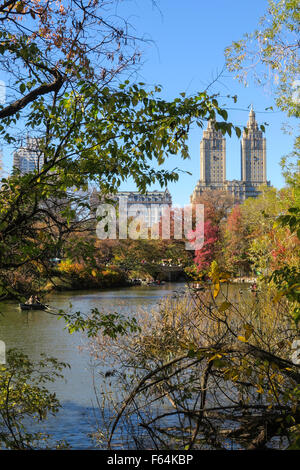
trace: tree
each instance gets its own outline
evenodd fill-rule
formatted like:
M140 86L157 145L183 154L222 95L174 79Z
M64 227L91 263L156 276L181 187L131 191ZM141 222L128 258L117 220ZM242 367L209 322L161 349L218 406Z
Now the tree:
M244 220L240 206L236 205L229 215L224 228L224 254L227 268L234 273L240 273L247 274L250 268L249 263L250 263L248 251L249 249L248 230Z
M15 350L10 350L7 354L7 365L0 365L0 436L1 448L5 448L15 450L24 450L36 448L47 448L49 445L47 441L48 436L43 433L35 432L29 430L33 423L45 420L48 414L56 414L61 407L55 393L51 393L44 387L47 383L63 377L61 373L67 364L60 362L53 358L41 357L41 361L33 362L24 354ZM57 443L57 447L61 444Z
M274 270L270 279L274 281L278 289L278 293L277 300L286 297L291 303L291 308L290 310L293 318L297 326L298 326L300 319L300 296L299 292L300 280L299 263L300 217L300 209L299 204L294 207L290 207L285 215L280 215L277 220L276 223L289 230L292 235L295 234L297 238L296 251L297 255L296 264L292 265L290 263L290 259L285 259L281 266Z
M298 57L299 47L299 5L297 0L269 0L269 5L266 14L261 18L258 29L249 34L245 34L243 39L234 42L224 50L228 69L236 74L237 78L246 84L249 76L253 76L257 83L261 85L267 82L276 87L277 98L276 103L279 108L285 111L290 115L299 116L299 73L300 69Z
M73 91L79 77L91 84L96 81L104 86L129 65L135 63L139 57L134 36L130 32L130 28L127 22L116 15L111 15L114 1L106 0L88 1L84 3L70 0L54 2L31 0L20 1L16 0L2 2L0 6L1 56L1 66L7 73L9 96L9 102L0 111L0 118L14 117L19 112L40 97L59 92L73 83ZM14 70L8 65L14 60Z
M199 270L204 270L208 268L212 262L216 257L218 249L219 233L219 229L209 218L204 224L204 237L203 248L195 250L195 257L194 261L197 266ZM200 227L196 227L195 236L196 234L196 239L202 236L196 232L200 230Z
M199 196L194 199L193 204L203 204L206 218L210 218L216 225L220 225L224 220L226 220L229 213L236 203L234 197L229 193L225 191L215 190L206 190Z
M212 190L208 190L193 200L193 206L197 204L202 204L204 209L204 243L202 248L195 251L195 262L199 270L208 268L213 260L216 259L221 260L221 256L222 254L220 248L223 241L221 240L223 232L222 227L227 218L229 211L235 205L234 197L225 191ZM201 227L196 227L196 232L197 238L201 239ZM191 232L190 237L194 239L194 236Z

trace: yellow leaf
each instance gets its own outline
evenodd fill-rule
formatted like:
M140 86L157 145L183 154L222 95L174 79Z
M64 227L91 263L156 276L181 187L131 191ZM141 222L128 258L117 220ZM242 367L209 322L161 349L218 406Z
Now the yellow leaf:
M92 270L92 271L91 273L94 278L95 276L96 278L97 274L96 270Z
M247 342L247 339L243 336L238 336L237 340L238 338L238 340L243 342Z
M209 362L216 359L221 359L222 357L222 355L220 354L217 354L213 355L211 358L210 356Z
M220 289L220 284L218 281L215 285L214 283L214 288L213 297L216 298L219 293Z
M218 265L216 261L213 261L211 264L209 275L212 279L215 279L219 277L219 269Z

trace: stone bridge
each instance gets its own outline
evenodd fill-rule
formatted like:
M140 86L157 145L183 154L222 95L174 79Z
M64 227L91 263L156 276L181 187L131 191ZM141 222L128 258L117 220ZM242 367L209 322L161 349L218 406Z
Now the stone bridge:
M172 282L180 281L181 280L185 280L185 275L183 266L155 264L148 264L148 265L155 280L158 280L156 279Z

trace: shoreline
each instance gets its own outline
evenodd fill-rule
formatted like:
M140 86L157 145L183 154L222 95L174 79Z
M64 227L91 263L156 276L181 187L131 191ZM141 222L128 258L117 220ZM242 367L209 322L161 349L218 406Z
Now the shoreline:
M109 286L98 286L92 285L76 286L66 285L64 286L60 285L50 289L41 290L39 293L41 297L47 297L55 293L73 292L85 290L87 291L92 290L106 291L112 289L125 289L133 287L151 287L153 286L148 286L145 282L140 285L138 285L131 283L122 283ZM240 278L235 278L228 283L231 284L242 284L240 285L248 284L252 284L257 282L257 278L253 277L238 277ZM166 281L164 282L175 284L181 282L187 284L189 283L194 284L199 284L200 287L204 284L196 282L192 280L178 281ZM8 296L0 300L0 302L13 301L21 302L21 300L13 296L9 295ZM157 287L163 287L164 283L160 285L157 285Z

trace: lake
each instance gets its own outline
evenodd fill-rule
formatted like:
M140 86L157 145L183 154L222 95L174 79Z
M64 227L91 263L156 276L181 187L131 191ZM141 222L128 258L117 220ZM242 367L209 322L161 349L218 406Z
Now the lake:
M43 311L21 311L15 301L0 302L0 339L6 343L7 350L11 348L18 348L28 355L32 360L38 360L41 353L54 357L61 361L69 363L72 368L64 373L65 379L49 384L48 389L55 392L62 405L61 409L57 416L48 418L43 425L43 429L50 433L56 440L65 439L73 449L90 449L95 447L93 441L88 437L88 433L93 432L97 421L99 419L93 387L92 373L93 365L90 355L86 348L87 340L83 334L77 333L70 335L66 329L64 320ZM70 312L80 311L87 313L94 307L107 313L116 311L127 315L131 315L141 308L151 309L163 297L170 295L173 291L184 288L184 283L168 283L159 287L139 286L135 287L106 290L95 290L54 293L47 301L53 307Z

